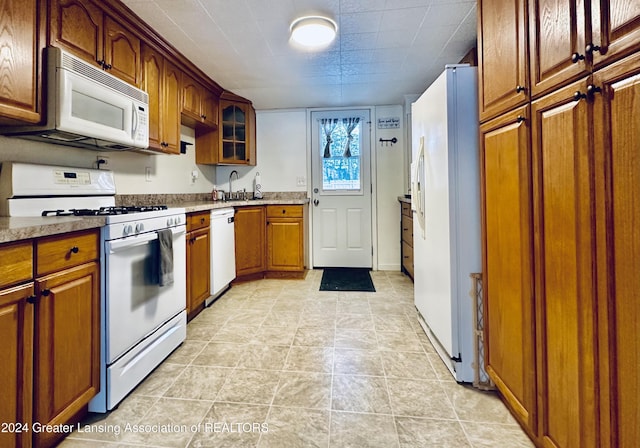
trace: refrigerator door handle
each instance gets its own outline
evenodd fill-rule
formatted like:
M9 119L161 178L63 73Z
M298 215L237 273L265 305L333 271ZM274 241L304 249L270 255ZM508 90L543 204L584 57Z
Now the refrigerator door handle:
M412 178L413 183L412 188L412 208L415 212L420 226L422 239L425 239L425 209L424 184L425 180L424 165L424 136L421 136L419 148L417 154L416 161L412 163L413 167Z

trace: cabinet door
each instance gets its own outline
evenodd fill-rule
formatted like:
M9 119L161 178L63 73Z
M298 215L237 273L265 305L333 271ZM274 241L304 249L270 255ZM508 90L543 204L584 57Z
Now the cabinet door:
M220 163L238 164L246 164L250 156L247 144L248 129L247 125L249 104L222 100L221 103L221 140L219 160Z
M248 150L247 159L247 164L253 166L257 166L256 135L256 114L255 110L252 106L248 106L247 117L247 146Z
M203 91L202 86L192 78L184 73L182 75L182 113L188 115L193 120L197 122L202 121L202 115L201 106Z
M44 424L54 425L67 423L73 415L84 407L99 390L100 372L99 360L100 348L100 303L99 268L97 262L93 262L37 279L37 291L39 295L35 325L37 329L35 343L34 420ZM34 435L35 445L50 445L62 435L42 431Z
M161 130L162 108L163 82L163 64L164 58L156 51L143 43L142 48L142 84L141 88L147 92L149 96L149 149L162 150L162 137Z
M202 106L203 122L206 126L214 128L218 126L219 108L219 95L206 89L203 91Z
M0 65L0 69L2 73L2 87L0 91L0 124L16 124L11 120L17 120L32 123L40 122L39 103L40 87L38 82L39 66L38 26L38 9L36 0L11 0L3 2L0 18L0 46L3 50Z
M175 154L180 154L180 79L181 73L178 68L165 59L163 71L163 91L161 104L162 118L161 123L163 152Z
M105 58L102 53L103 43L103 13L88 0L54 0L50 6L50 44L67 50L88 62L96 64L102 67Z
M589 68L585 56L585 37L590 27L589 17L585 17L585 0L574 0L561 2L550 0L529 0L530 31L531 95L535 96L579 78L587 74Z
M486 0L478 2L478 42L479 96L480 120L484 121L527 101L528 95L527 34L527 28L525 0Z
M188 312L197 311L210 294L210 228L206 227L187 234L187 290Z
M576 91L586 92L586 79L568 86L532 103L532 128L534 188L534 198L536 246L537 325L538 329L537 352L539 411L539 433L544 446L571 447L598 447L596 428L597 401L595 379L596 366L595 323L596 317L594 253L593 186L593 157L589 136L589 102L585 99L575 101L573 96Z
M640 49L640 3L636 0L591 0L592 14L592 43L599 48L593 52L593 61L597 68L611 62Z
M303 254L303 236L304 236L302 219L282 219L270 218L267 223L267 241L268 245L267 254L267 270L272 271L300 271L304 270Z
M104 22L105 31L104 42L104 59L108 72L128 83L139 87L141 84L141 46L140 39L131 32L126 29L119 23L107 16Z
M29 447L31 438L30 426L32 415L32 384L33 328L34 308L32 304L28 303L28 298L33 296L34 291L33 282L28 284L10 289L0 290L0 349L0 388L3 397L0 403L0 422L12 424L25 425L22 429L4 428L0 433L0 447Z
M261 272L265 271L266 259L266 244L265 237L266 217L265 208L261 206L259 207L241 207L236 210L235 219L235 237L236 259L236 274L239 276Z
M594 84L603 90L594 97L594 126L598 204L596 218L598 237L597 251L600 354L601 409L612 412L601 412L603 435L602 446L626 448L635 447L640 439L640 324L640 225L640 102L640 53L595 73Z
M486 369L516 416L531 433L535 433L536 405L534 342L535 338L534 313L532 202L530 140L528 108L521 108L481 126L481 146L483 201L484 263L485 317L487 337Z

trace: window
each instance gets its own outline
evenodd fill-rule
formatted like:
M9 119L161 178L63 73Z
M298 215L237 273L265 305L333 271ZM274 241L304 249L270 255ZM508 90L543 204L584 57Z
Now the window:
M344 119L321 119L317 122L320 129L320 146L322 165L322 188L326 191L346 190L348 191L361 190L361 153L360 149L361 143L360 135L363 121L359 118L346 118Z

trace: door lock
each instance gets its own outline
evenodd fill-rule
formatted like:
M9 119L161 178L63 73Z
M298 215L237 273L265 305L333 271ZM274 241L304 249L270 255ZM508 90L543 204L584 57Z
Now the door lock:
M313 204L314 202L314 206L318 206L319 202L319 201L318 199L314 199Z

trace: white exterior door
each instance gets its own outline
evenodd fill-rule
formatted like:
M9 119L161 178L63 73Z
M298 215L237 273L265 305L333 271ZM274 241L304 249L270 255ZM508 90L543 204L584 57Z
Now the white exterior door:
M312 161L312 172L313 266L318 267L372 267L371 180L370 157L370 110L317 111L311 113Z

